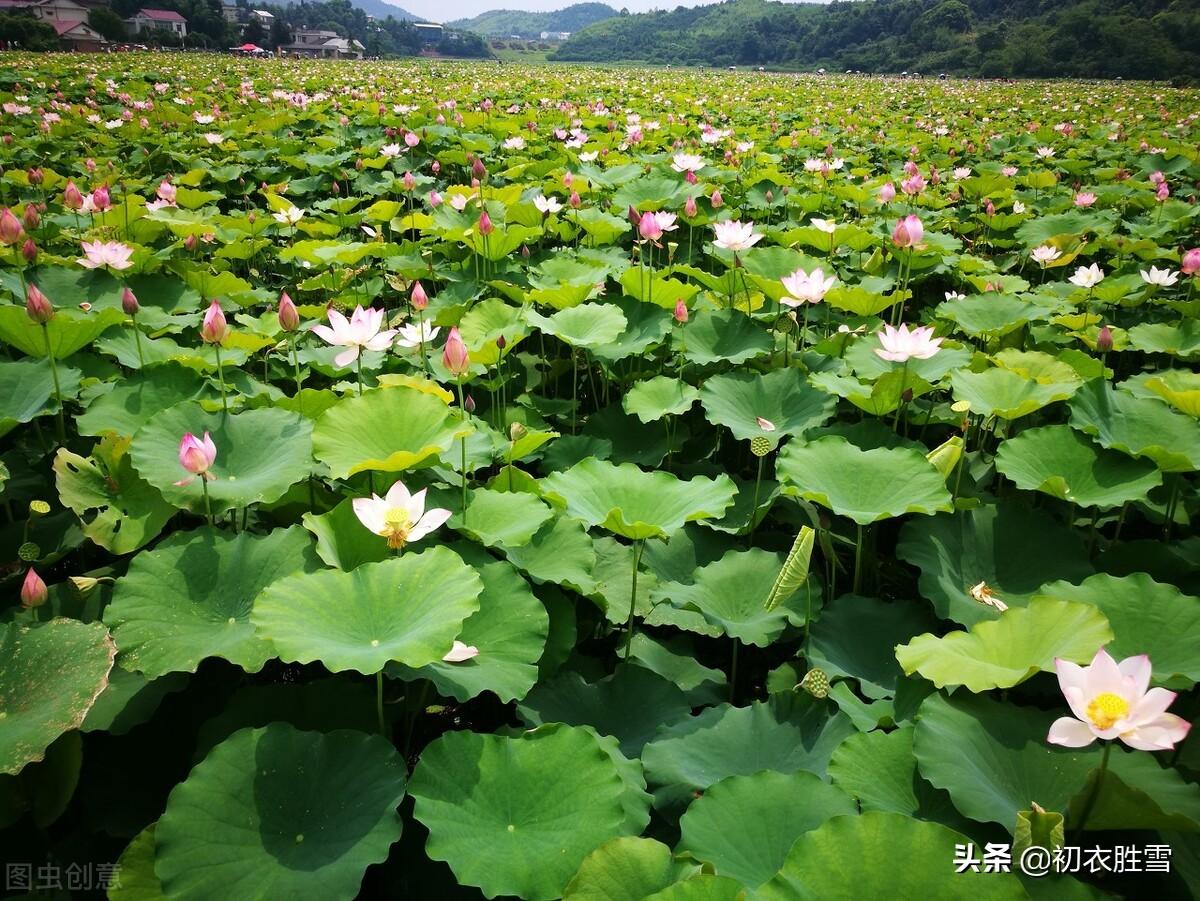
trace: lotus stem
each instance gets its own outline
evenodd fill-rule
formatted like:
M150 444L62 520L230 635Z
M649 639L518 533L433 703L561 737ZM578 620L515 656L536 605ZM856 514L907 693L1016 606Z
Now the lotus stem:
M1104 749L1097 777L1088 796L1080 816L1079 824L1076 828L1077 836L1081 836L1086 827L1088 819L1099 797L1104 780L1106 775L1113 743L1107 740L1104 744Z
M759 503L760 489L765 456L759 456L758 461L754 493L754 499L750 516L750 528L748 538L748 546L753 548L753 540L757 524L757 512Z
M899 393L898 402L892 426L894 431L898 429L899 421L902 411L905 405L904 392L906 388L908 359L906 359L902 366L902 374Z
M130 315L135 337L135 342L139 363L139 369L143 369L145 365L140 330L138 326L136 313Z
M42 323L43 334L46 346L47 355L51 371L57 405L56 423L57 439L60 446L65 445L65 426L63 402L57 365L50 339L47 323Z
M376 706L377 722L380 734L386 737L387 733L384 713L383 696L383 672L381 668L376 674Z
M644 539L634 539L633 544L633 558L631 588L631 597L629 614L626 629L627 634L624 655L624 659L628 660L630 656L632 643L635 631L635 616L637 592L637 584L638 568Z
M218 371L218 377L221 393L223 412L228 416L227 390L223 375L223 362L219 343L214 343L214 347Z
M215 525L211 509L211 505L210 498L207 486L207 481L206 474L202 474L200 478L202 489L202 493L206 517L211 528Z
M291 353L293 365L297 404L299 414L303 417L303 406L301 380L301 374L296 343L296 337L294 333L290 337Z
M861 571L863 540L863 527L861 523L856 523L855 562L853 582L853 590L855 594L859 593L861 586Z
M467 521L467 469L466 446L466 435L464 434L460 440L461 506L461 511L464 527ZM461 374L457 380L457 387L459 404L465 423L470 415L465 406L462 379Z

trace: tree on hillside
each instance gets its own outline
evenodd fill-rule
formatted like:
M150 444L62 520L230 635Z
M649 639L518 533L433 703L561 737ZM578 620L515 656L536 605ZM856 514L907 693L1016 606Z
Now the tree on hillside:
M113 10L106 7L97 7L89 11L88 24L95 30L110 41L121 42L127 40L128 36L125 22Z

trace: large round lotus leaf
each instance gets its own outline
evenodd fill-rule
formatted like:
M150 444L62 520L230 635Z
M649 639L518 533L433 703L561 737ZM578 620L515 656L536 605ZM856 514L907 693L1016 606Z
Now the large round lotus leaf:
M509 353L528 333L520 318L520 308L511 306L496 297L475 304L463 317L459 323L461 337L469 349L471 362L487 366L496 365L501 355L501 350L498 346L497 339L504 337L506 346L505 354Z
M1100 751L1094 746L1087 750L1068 750L1045 741L1050 725L1057 716L1070 714L1064 700L1060 710L1038 710L960 692L954 699L935 692L923 702L916 725L914 748L921 776L949 793L959 812L981 822L996 822L1006 829L1013 828L1019 811L1028 810L1031 800L1048 810L1063 811L1071 798L1084 787L1091 769L1099 764Z
M973 413L986 416L995 416L1010 421L1030 414L1052 403L1070 398L1080 386L1076 381L1043 383L1023 376L1014 371L997 367L978 372L962 369L951 374L951 384L955 400L968 402Z
M564 472L554 472L541 481L545 496L566 506L569 515L591 526L599 526L629 539L666 538L681 529L686 522L720 517L734 499L737 487L728 476L722 475L714 479L699 476L683 481L664 471L647 472L630 463L617 465L589 457Z
M287 662L311 663L318 660L333 673L351 669L369 675L380 671L390 661L418 668L442 659L462 630L464 621L478 610L483 585L478 574L450 549L438 546L375 563L365 563L349 572L333 570L299 574L274 584L256 601L251 619L259 635L273 644L280 658Z
M968 631L955 631L939 637L927 632L896 648L896 657L906 674L918 673L939 687L962 685L974 693L1017 685L1040 671L1053 671L1056 657L1083 664L1089 662L1098 650L1112 639L1113 633L1105 616L1094 606L1036 597L1025 608L1015 607L1000 614L996 620L976 622Z
M105 732L111 735L122 735L151 718L165 697L186 687L188 681L187 676L181 673L174 673L158 679L151 680L142 675L117 666L110 672L108 685L97 698L80 729L81 732Z
M809 429L822 425L832 414L836 406L836 399L809 385L801 371L793 368L773 370L765 375L754 373L732 373L715 376L705 382L700 395L706 418L714 424L727 426L736 438L746 440L764 436L774 446L786 435L800 436ZM769 421L775 430L767 430L757 421L761 418Z
M0 774L16 774L29 762L42 760L46 750L60 735L81 726L89 710L106 686L116 653L116 646L105 628L97 623L86 624L75 620L57 618L44 623L27 627L12 622L0 628Z
M1085 436L1066 425L1054 425L1028 430L1001 443L996 459L996 468L1021 488L1039 491L1083 506L1114 507L1147 495L1151 489L1161 484L1161 473L1151 461L1100 448Z
M382 561L392 554L385 539L365 528L353 510L353 498L346 498L331 510L322 514L306 513L301 516L302 525L316 538L316 553L326 565L348 571L363 563Z
M0 305L0 340L30 357L47 357L46 334L55 359L62 360L89 344L112 326L125 320L125 316L120 310L109 308L86 313L60 308L48 323L45 330L30 319L23 305ZM59 302L58 298L51 297L51 302Z
M625 393L622 401L625 412L636 416L644 423L655 421L669 415L681 415L690 409L699 395L698 389L676 377L665 376L656 377L639 382Z
M193 370L171 363L131 374L121 379L108 392L97 397L83 414L75 419L80 434L96 436L111 432L131 437L145 424L175 405L198 398L205 393L205 380Z
M840 437L826 437L804 444L793 442L785 446L778 456L777 473L787 486L784 490L819 504L862 525L908 513L932 514L952 509L951 498L943 477L919 451L904 447L863 450Z
M816 700L807 695L787 694L745 707L718 706L663 729L655 740L645 746L642 756L649 782L662 787L656 792L656 806L686 803L718 781L732 775L749 775L767 769L787 774L801 769L823 776L833 749L855 729L848 718L828 702Z
M390 846L401 837L401 821L396 809L405 791L405 765L396 750L383 738L347 730L326 733L300 731L287 724L274 723L262 729L241 729L212 750L171 793L155 829L156 871L167 897L189 901L204 899L355 899L366 868L387 858Z
M518 707L522 720L531 725L559 722L575 725L591 725L601 734L614 736L619 740L622 754L638 755L660 726L669 725L688 716L692 708L682 689L645 668L625 665L620 667L611 675L589 684L579 674L567 672L534 688Z
M845 594L823 608L820 617L811 627L808 650L810 665L822 669L827 675L857 678L865 695L878 698L894 694L901 671L895 659L894 648L916 635L936 629L938 624L926 605L919 602L897 599L891 601Z
M745 891L742 885L734 879L710 874L700 873L645 897L644 901L745 901Z
M948 373L970 363L973 356L973 350L966 347L943 347L931 357L924 359L913 358L904 363L884 360L874 352L881 347L878 337L873 335L854 341L847 348L843 356L857 376L871 380L877 380L886 375L893 374L898 378L902 372L907 372L908 378L920 379L928 383L938 382Z
M1088 830L1178 829L1193 833L1200 829L1200 786L1185 779L1176 768L1162 766L1154 755L1127 750L1117 743L1102 786L1097 789L1097 799L1087 818ZM1078 825L1089 794L1086 790L1072 797L1068 817L1072 825ZM1088 788L1094 786L1098 772L1093 772Z
M155 678L169 672L194 672L201 661L212 656L224 659L250 672L256 672L275 655L271 644L255 633L249 617L257 596L271 584L299 570L315 570L318 565L308 535L297 526L260 535L243 532L236 535L206 528L173 534L154 548L135 557L126 575L117 581L104 616L121 652L121 666Z
M21 360L0 362L0 436L8 433L19 424L28 422L44 410L54 395L54 384L52 371L45 360Z
M464 702L486 691L491 691L504 702L524 698L538 680L538 662L544 651L549 631L549 617L544 606L533 594L528 584L511 564L494 559L480 549L465 547L457 550L479 575L484 588L478 599L479 608L464 621L457 640L479 649L479 655L469 661L450 663L439 660L415 670L397 665L395 672L403 678L428 678L440 693Z
M1093 605L1108 619L1115 637L1107 646L1107 651L1117 659L1143 654L1149 655L1156 681L1164 682L1178 676L1200 682L1200 651L1194 638L1200 633L1200 598L1184 594L1175 586L1158 582L1145 573L1134 573L1124 577L1101 574L1090 576L1077 586L1063 580L1049 583L1038 590L1037 597L1053 598Z
M415 801L414 815L430 832L425 851L430 858L447 862L460 884L479 887L488 898L511 894L530 901L558 898L589 852L603 843L625 833L624 782L615 762L590 730L562 726L515 738L462 731L447 733L425 748L408 788Z
M837 787L828 784L812 773L801 771L785 774L767 770L751 775L731 776L713 785L691 804L680 821L681 836L678 850L714 867L717 874L734 878L752 890L770 880L781 867L796 839L835 816L854 815L858 812L853 800Z
M949 516L909 521L901 528L896 557L920 568L920 593L933 604L939 616L966 625L996 618L996 609L975 600L968 590L982 582L1009 607L1024 605L1042 584L1057 578L1079 580L1094 572L1081 536L1046 514L1014 505L983 506Z
M455 440L471 431L470 425L438 398L425 392L406 388L387 388L344 399L324 413L317 422L313 432L314 453L318 460L328 465L334 478L344 478L355 473L370 470L394 472L435 464L439 455L451 447Z
M935 901L952 901L966 897L982 901L1023 901L1029 896L1014 873L956 872L953 863L956 845L969 843L969 838L939 824L917 820L892 812L868 812L856 817L837 817L797 839L777 876L755 894L764 901L826 901L844 898L920 898Z
M84 534L97 544L118 555L131 553L157 536L176 510L164 500L158 490L151 486L134 471L128 454L129 438L111 438L103 441L94 449L90 458L81 457L61 447L55 456L54 468L59 499L81 518Z
M156 848L154 837L154 823L139 832L121 854L117 862L119 876L109 888L107 894L108 901L167 901L154 869Z
M714 312L699 312L685 325L672 333L672 347L677 352L682 352L689 362L703 365L720 362L736 364L770 352L772 343L770 334L744 313L731 310L721 310Z
M685 877L697 869L695 865L675 859L669 847L655 839L640 837L619 837L608 841L596 848L585 858L563 893L564 901L640 901Z
M543 317L531 308L526 310L524 315L529 324L548 334L556 337L573 347L590 348L606 345L615 340L626 327L625 315L614 304L586 303L559 311L548 317Z
M209 431L218 452L211 472L216 478L206 483L213 513L258 502L270 503L281 498L292 485L310 475L312 423L298 415L272 408L244 410L227 416L219 412L206 412L196 403L188 402L159 413L136 433L130 450L133 466L141 477L160 491L166 500L177 506L204 513L203 488L198 478L183 486L175 484L190 475L179 463L179 443L185 432L200 436Z
M526 544L512 548L503 548L508 560L529 576L536 583L548 582L566 585L586 594L592 590L595 584L592 574L596 561L595 543L579 522L565 517L556 517L541 528Z
M1184 319L1173 323L1142 323L1131 328L1128 333L1132 346L1148 353L1165 353L1181 359L1190 360L1200 356L1200 322L1194 319Z
M670 582L661 584L651 595L655 602L668 601L678 607L699 612L707 622L720 628L723 633L747 644L765 647L777 639L789 623L798 626L804 623L807 603L820 606L821 591L815 576L798 591L780 599L780 603L768 610L764 604L784 563L785 556L757 548L746 550L730 550L720 559L694 571L691 583Z
M554 515L552 509L535 495L524 491L504 491L487 488L478 488L468 492L468 501L465 519L459 510L460 500L456 499L453 507L456 511L449 522L451 527L489 547L518 547L530 541L533 536Z
M1194 418L1200 418L1200 373L1177 369L1157 373L1143 381L1144 389L1165 401L1173 408Z
M983 334L999 336L1006 334L1045 314L1045 309L1014 296L989 293L950 300L940 303L934 312L938 317L954 321L963 332L973 337Z
M1071 426L1093 436L1100 445L1137 457L1149 457L1163 472L1186 472L1200 469L1200 422L1172 411L1168 406L1156 400L1136 397L1129 393L1115 389L1102 380L1093 380L1080 389L1070 402Z

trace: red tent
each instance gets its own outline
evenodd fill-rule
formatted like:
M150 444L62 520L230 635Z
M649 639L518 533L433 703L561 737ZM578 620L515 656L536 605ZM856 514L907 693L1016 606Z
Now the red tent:
M252 43L246 43L238 47L232 48L236 51L250 53L258 53L265 52L264 49Z

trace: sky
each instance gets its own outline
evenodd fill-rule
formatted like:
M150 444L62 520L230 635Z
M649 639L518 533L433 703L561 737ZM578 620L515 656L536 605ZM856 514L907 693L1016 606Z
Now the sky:
M492 9L515 9L535 11L551 11L570 5L577 0L397 0L396 4L414 14L436 22L442 22L471 17ZM673 9L679 6L692 7L711 0L600 0L617 9L624 7L633 12L642 12L653 9Z

